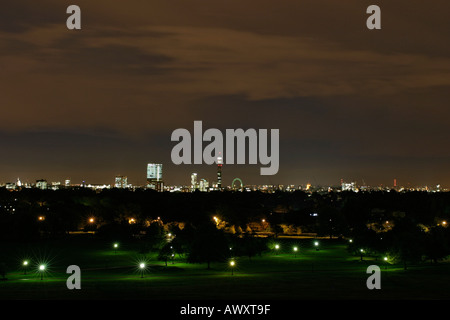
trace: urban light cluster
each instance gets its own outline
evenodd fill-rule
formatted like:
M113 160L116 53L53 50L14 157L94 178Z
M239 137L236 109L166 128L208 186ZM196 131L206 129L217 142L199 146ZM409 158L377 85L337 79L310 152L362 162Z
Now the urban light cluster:
M399 186L395 178L392 185L370 186L365 184L358 185L356 181L346 182L342 179L339 185L329 186L314 186L309 183L305 185L295 185L291 184L287 185L244 185L242 179L235 177L231 177L231 185L225 186L223 184L222 164L218 159L217 172L217 181L211 183L207 180L203 178L199 179L198 174L194 172L190 174L189 184L181 185L165 185L163 177L163 164L151 163L147 163L146 180L146 185L133 185L129 183L127 176L120 175L114 176L114 184L93 184L82 181L79 183L73 184L71 180L67 179L62 183L58 181L49 183L44 179L35 180L35 183L24 183L18 178L16 182L10 182L0 185L9 190L19 190L23 188L36 188L45 190L49 189L54 190L65 188L89 188L94 190L111 189L113 188L134 190L139 189L150 189L162 192L191 192L195 191L206 192L222 190L247 191L245 192L258 191L271 193L276 191L293 192L299 190L307 192L342 192L349 191L353 192L376 191L388 191L395 190L399 192L415 191L438 192L446 192L450 191L439 184L432 187L428 186L411 187L407 186Z

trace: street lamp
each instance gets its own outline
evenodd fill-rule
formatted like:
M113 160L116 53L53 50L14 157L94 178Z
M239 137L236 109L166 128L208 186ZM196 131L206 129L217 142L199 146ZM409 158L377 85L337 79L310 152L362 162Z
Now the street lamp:
M146 266L145 263L141 262L139 265L139 267L141 271L141 278L143 278L144 271Z
M296 256L296 254L298 250L298 247L294 246L296 247L293 247L294 255L295 258Z
M230 260L230 265L232 273L232 276L234 274L233 271L235 266L235 262L233 259L231 262Z
M274 247L277 252L277 254L280 248L279 244L276 244Z
M115 255L118 247L118 243L115 243L113 244Z
M39 266L39 270L41 274L41 280L43 280L43 274L46 268L46 266L42 264Z
M364 250L362 249L360 249L360 253L361 261L363 261L363 256Z
M314 244L316 248L316 251L320 250L319 249L318 245L319 247L319 242L317 241L315 241Z
M24 269L24 274L26 274L26 268L28 267L29 261L28 260L24 260L22 264Z

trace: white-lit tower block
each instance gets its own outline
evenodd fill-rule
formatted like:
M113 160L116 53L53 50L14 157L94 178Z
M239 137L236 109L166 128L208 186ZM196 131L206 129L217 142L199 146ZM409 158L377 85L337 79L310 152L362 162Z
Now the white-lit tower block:
M191 176L191 191L195 191L198 187L197 177L197 173L192 173Z
M147 168L147 186L148 188L153 189L157 191L163 191L164 186L162 172L162 164L160 164L148 163Z
M218 164L217 173L217 187L220 191L222 188L222 171L223 159L220 153L219 152L219 156L217 158L217 166Z

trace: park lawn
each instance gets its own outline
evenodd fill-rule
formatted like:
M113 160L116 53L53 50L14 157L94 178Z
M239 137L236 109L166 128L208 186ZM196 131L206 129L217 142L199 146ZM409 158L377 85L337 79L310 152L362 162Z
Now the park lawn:
M211 269L206 269L206 264L187 264L184 258L178 256L166 266L164 262L158 261L156 253L143 254L139 252L139 247L132 243L121 243L118 249L114 250L109 242L85 240L65 242L30 244L11 244L2 246L2 258L8 258L8 280L0 282L0 299L107 299L122 300L126 299L165 300L239 300L244 299L257 300L296 300L301 299L312 300L369 299L448 299L450 295L444 284L449 282L449 264L410 266L406 271L401 266L389 265L366 256L362 262L359 256L353 256L348 253L344 243L332 240L326 241L322 240L318 251L312 246L310 240L298 242L284 241L280 250L265 253L260 256L248 257L235 257L236 266L232 270L227 261L211 263ZM73 264L78 265L81 269L81 290L67 290L66 281L70 275L66 273L66 267ZM372 264L380 265L381 271L381 290L369 290L366 285L366 280L370 275L366 273L367 267ZM41 281L39 273L30 267L26 275L20 265L23 257L48 262L48 269ZM141 260L146 260L147 268L143 275L137 266ZM292 251L294 244L300 248L297 254Z

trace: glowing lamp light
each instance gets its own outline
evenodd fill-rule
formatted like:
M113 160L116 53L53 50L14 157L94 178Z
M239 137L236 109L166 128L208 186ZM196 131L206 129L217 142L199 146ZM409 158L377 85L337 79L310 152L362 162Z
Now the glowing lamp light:
M231 272L232 276L234 274L233 271L233 270L236 264L234 260L233 260L229 262L231 263L230 264L232 273Z
M295 258L298 250L298 248L296 245L294 248L293 246L294 256Z
M94 218L90 218L89 221L91 223L95 222L94 221Z
M42 264L39 266L39 270L41 273L41 280L43 280L43 275L46 268L46 266Z
M24 260L22 264L24 268L24 274L26 274L26 269L29 263L29 261L28 260Z
M144 262L141 262L139 265L139 267L141 271L141 278L145 277L144 276L144 270L146 266Z
M314 244L316 248L316 251L319 251L319 247L317 246L319 246L319 242L317 241L316 240Z
M277 249L277 250L281 247L278 245L279 244L275 245L275 249Z
M384 257L384 261L388 261L388 257Z

